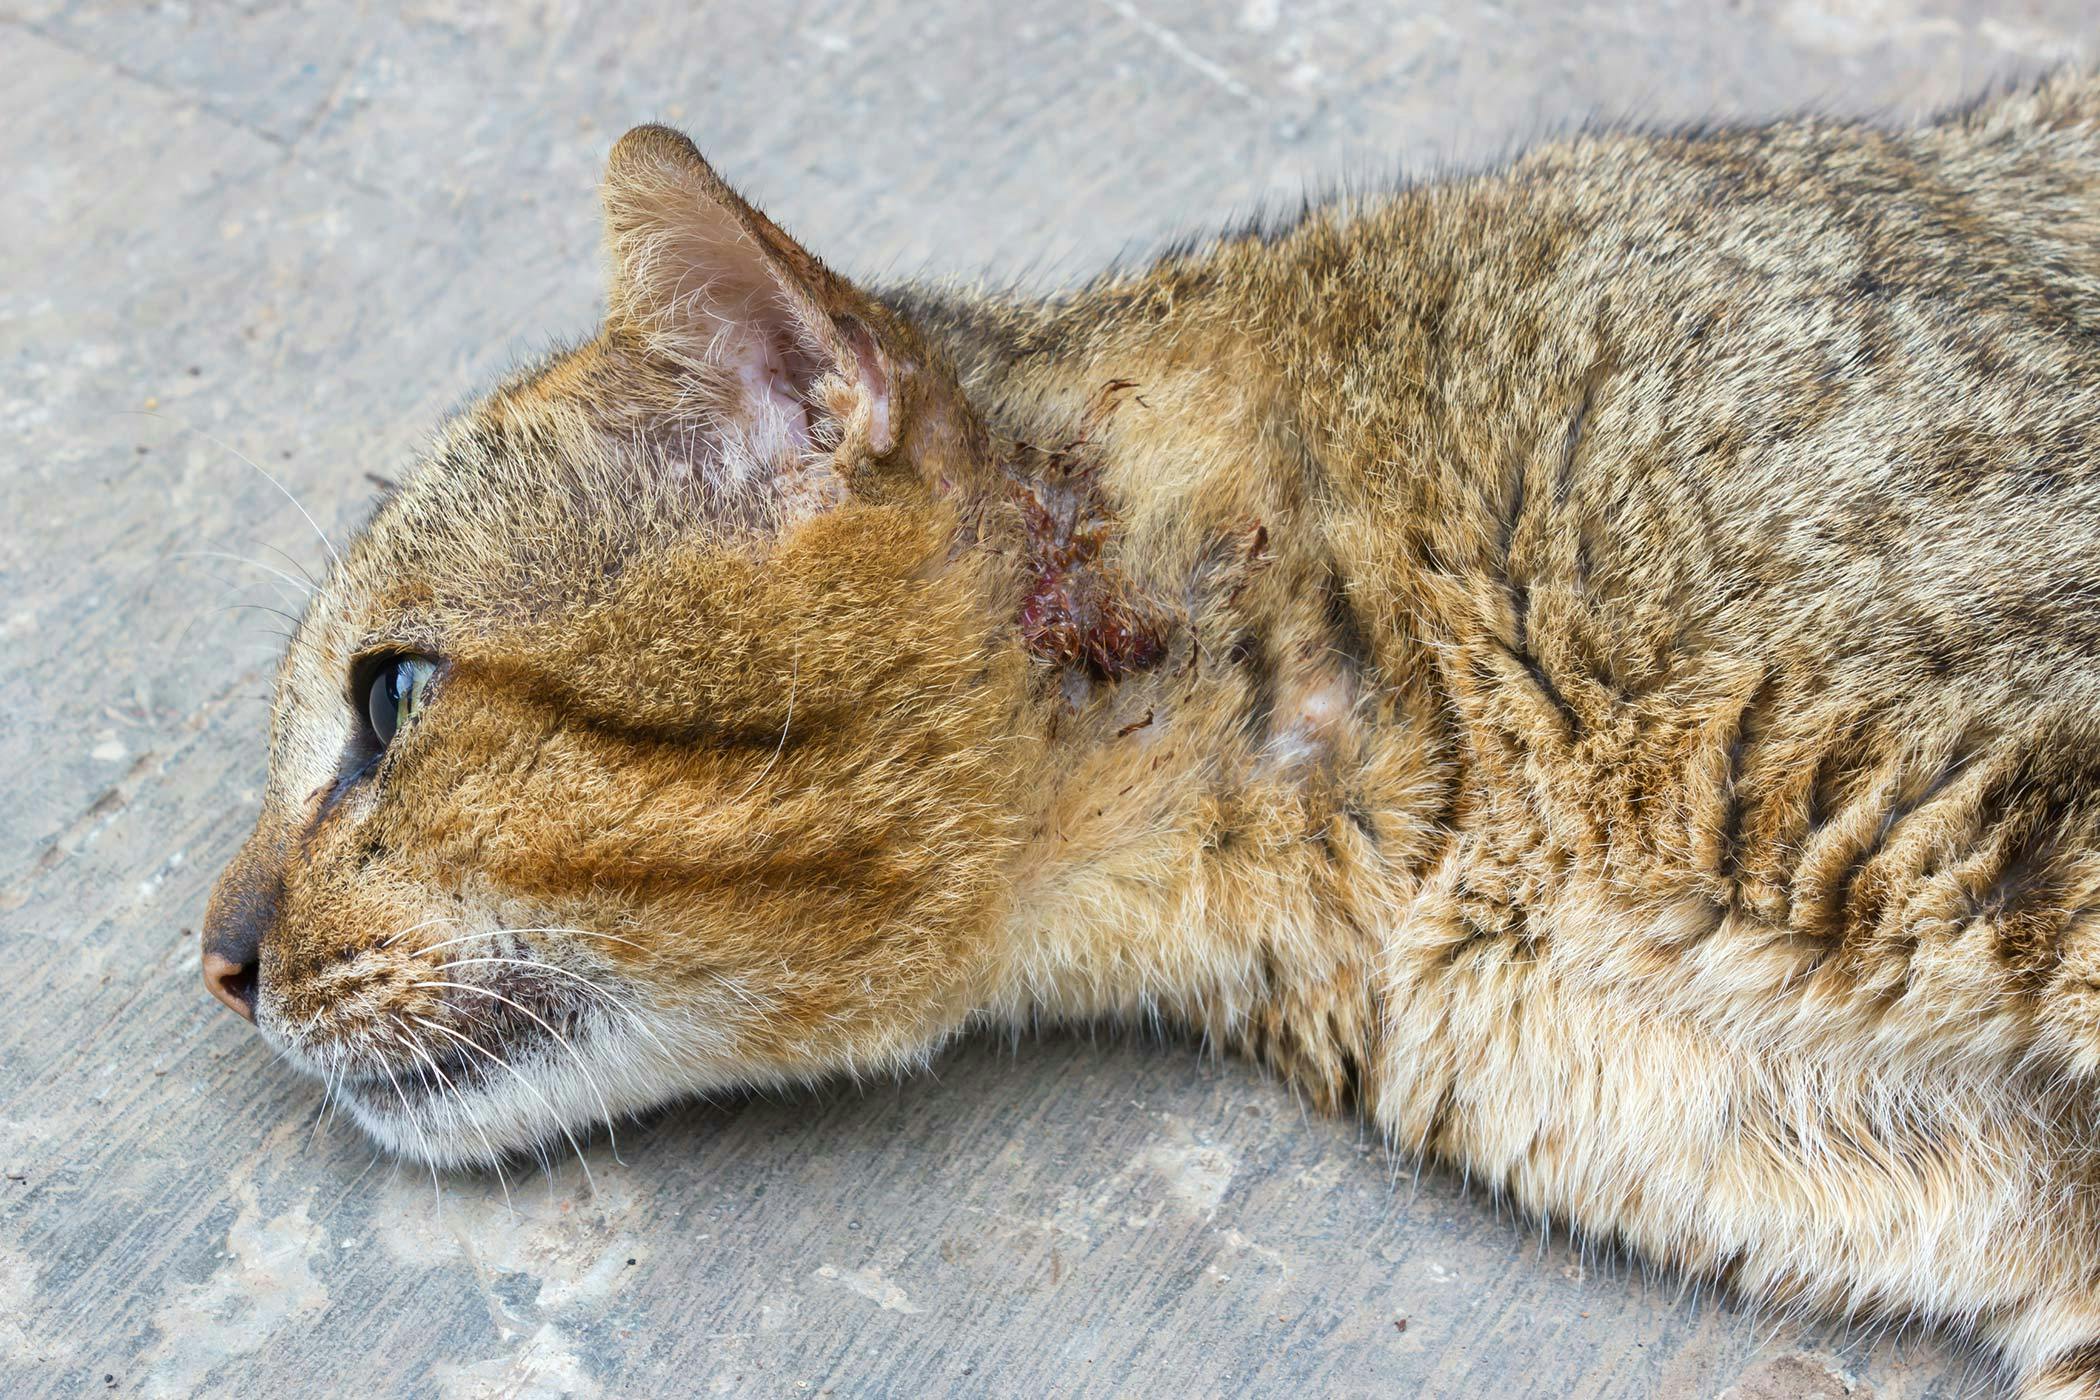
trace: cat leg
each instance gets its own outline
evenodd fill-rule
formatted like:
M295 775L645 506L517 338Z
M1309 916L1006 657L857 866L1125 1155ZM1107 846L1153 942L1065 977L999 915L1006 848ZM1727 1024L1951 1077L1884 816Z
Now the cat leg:
M1902 1075L1870 1056L1767 1054L1723 1039L1704 1024L1557 978L1545 964L1488 944L1452 959L1447 946L1416 944L1389 958L1384 1041L1373 1085L1376 1118L1399 1148L1453 1162L1525 1210L1623 1244L1664 1265L1726 1282L1745 1298L1791 1310L1938 1322L1993 1346L2029 1395L2100 1394L2100 1171L2094 1161L2100 1114L2072 1087L1933 1071Z
M2100 1292L2088 1285L2080 1292L2040 1302L2000 1319L1990 1319L1977 1333L1998 1350L2008 1375L2015 1380L2020 1400L2089 1400L2100 1395Z

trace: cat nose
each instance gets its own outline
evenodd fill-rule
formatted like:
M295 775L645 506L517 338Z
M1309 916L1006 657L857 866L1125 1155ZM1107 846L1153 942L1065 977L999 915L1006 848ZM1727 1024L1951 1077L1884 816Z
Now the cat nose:
M203 976L207 988L216 999L252 1023L254 1019L254 1007L256 980L256 964L252 961L238 961L208 947L203 954Z
M283 866L260 829L228 866L215 887L206 914L202 952L202 974L207 990L220 1002L252 1023L256 1018L260 955L263 939L276 920L279 901L283 891Z

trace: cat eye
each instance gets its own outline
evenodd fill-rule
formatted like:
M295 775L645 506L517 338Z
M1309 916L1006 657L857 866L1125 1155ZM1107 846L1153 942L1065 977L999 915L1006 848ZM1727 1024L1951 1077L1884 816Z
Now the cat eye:
M437 662L421 656L401 656L383 659L372 673L366 689L366 715L372 734L384 749L399 731L416 721L426 700L428 688L437 670Z

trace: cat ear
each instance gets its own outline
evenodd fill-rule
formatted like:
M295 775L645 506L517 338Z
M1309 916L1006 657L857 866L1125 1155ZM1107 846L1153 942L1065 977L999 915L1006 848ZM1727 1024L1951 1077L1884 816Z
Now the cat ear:
M844 498L843 468L863 456L883 457L897 445L892 391L895 374L859 294L725 184L684 135L663 126L642 126L622 137L610 154L603 195L610 274L608 324L642 340L653 360L672 366L681 382L676 440L683 455L708 458L692 464L732 484L768 474L791 505L820 508Z

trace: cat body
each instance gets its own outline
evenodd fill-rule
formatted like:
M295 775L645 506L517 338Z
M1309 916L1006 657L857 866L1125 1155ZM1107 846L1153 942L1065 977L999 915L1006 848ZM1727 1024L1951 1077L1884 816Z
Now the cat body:
M213 898L206 977L286 1054L331 1082L378 1140L431 1161L476 1162L694 1091L906 1067L967 1026L1116 1018L1177 1026L1266 1063L1322 1109L1362 1111L1400 1152L1453 1164L1533 1214L1780 1305L1951 1323L1999 1353L2026 1395L2100 1394L2100 1229L2092 1081L2100 1060L2100 260L2100 82L2068 75L1908 133L1832 123L1566 141L1491 174L1302 214L1043 301L945 288L853 289L733 194L676 134L644 127L615 149L606 188L612 291L605 329L464 413L345 553L285 660L262 820Z

